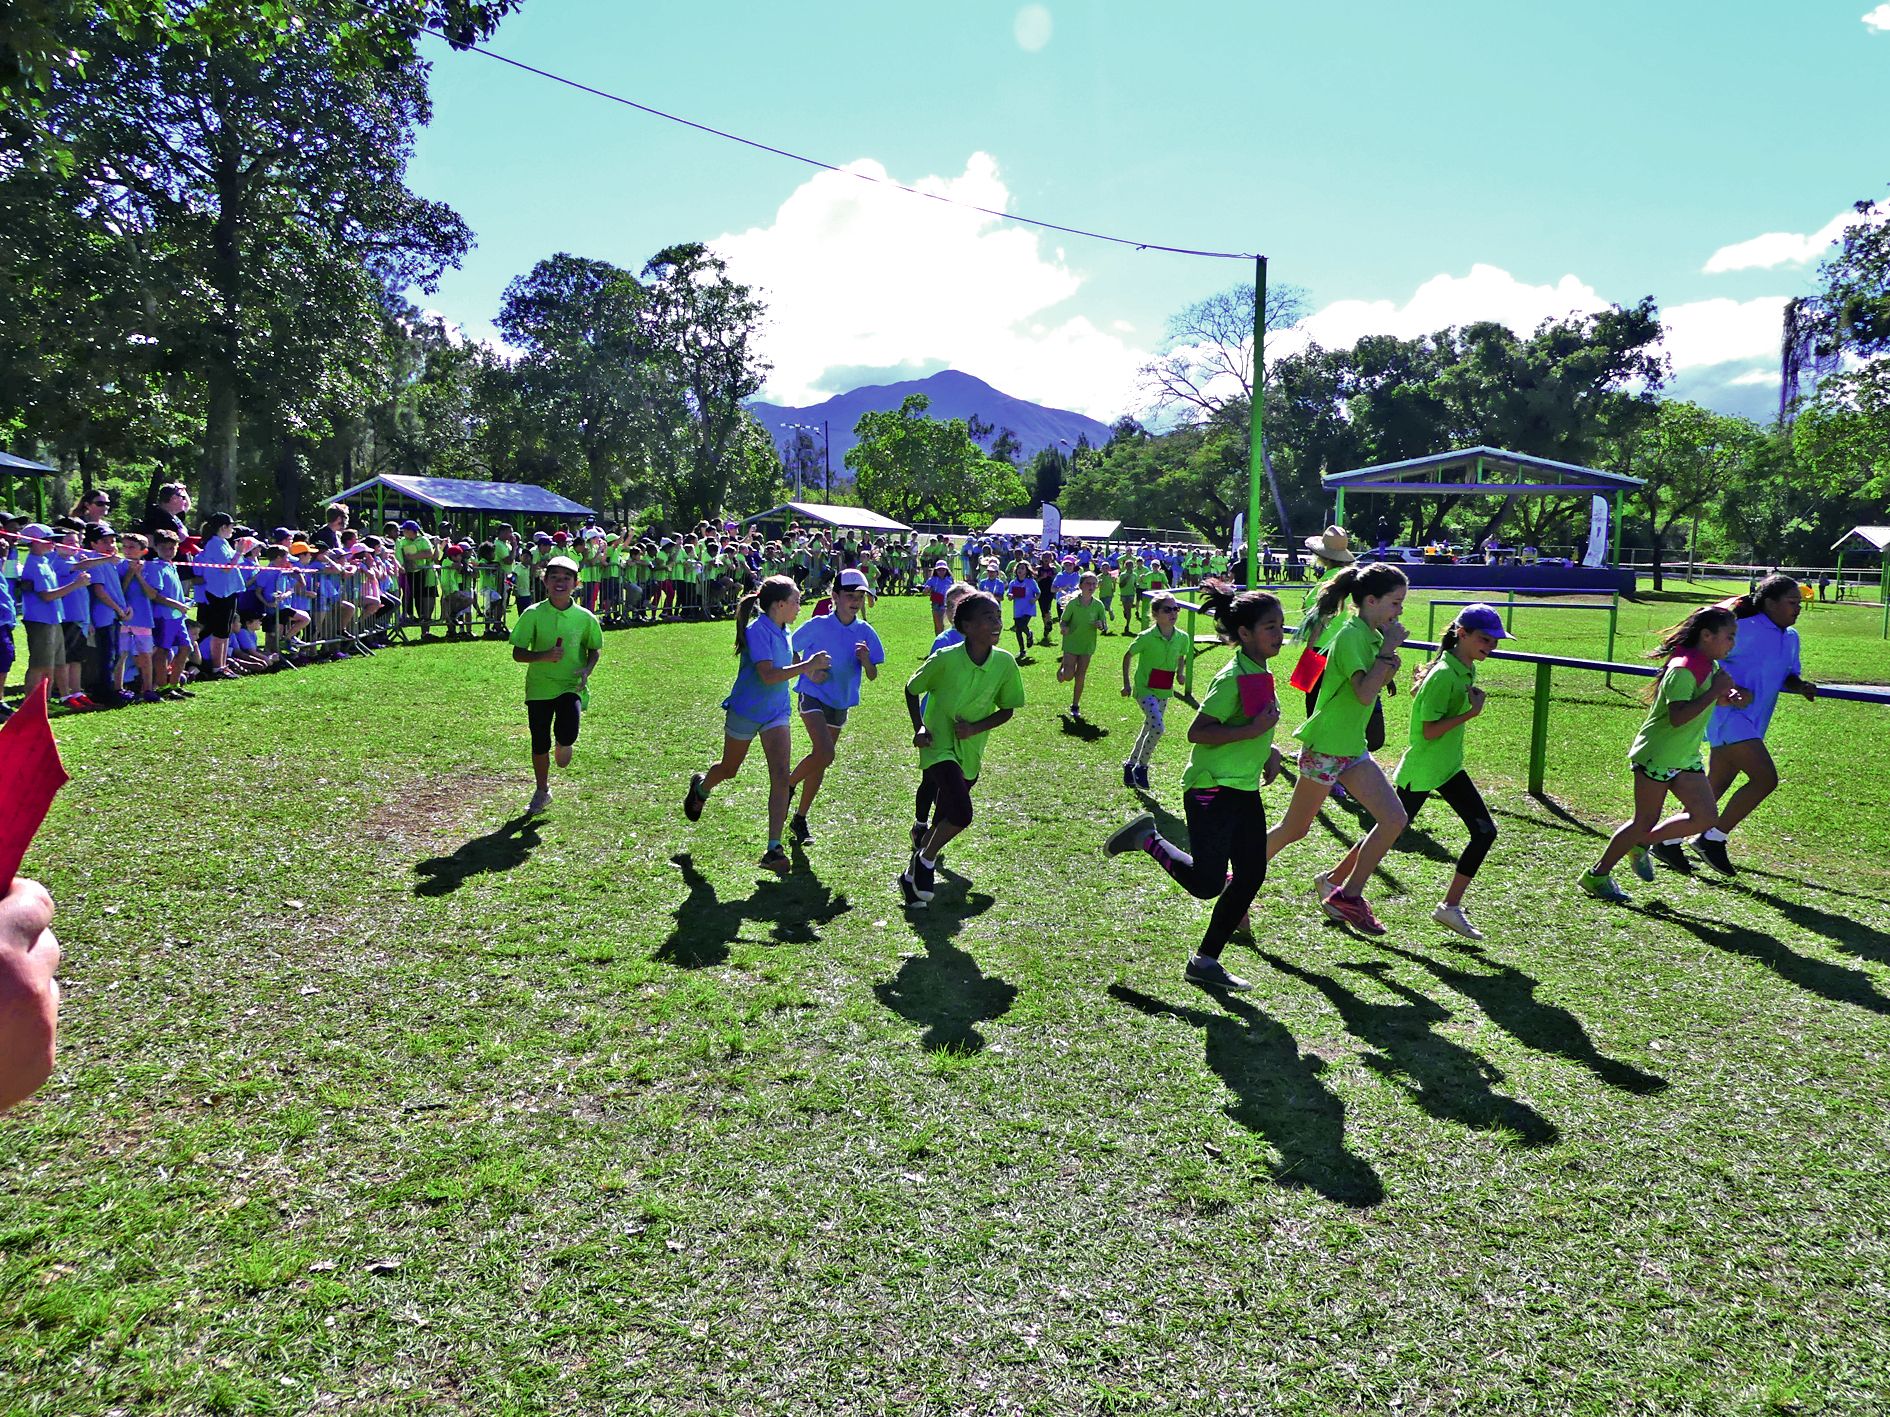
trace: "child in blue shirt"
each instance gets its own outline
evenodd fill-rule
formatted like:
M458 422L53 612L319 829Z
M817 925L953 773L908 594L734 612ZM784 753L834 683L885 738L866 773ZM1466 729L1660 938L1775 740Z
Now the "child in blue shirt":
M1008 584L1007 595L1011 604L1013 632L1018 644L1017 662L1030 663L1027 650L1035 642L1032 623L1037 613L1038 603L1038 585L1026 563L1019 561L1014 565L1011 579Z
M91 525L84 534L86 554L99 558L89 567L91 602L92 653L89 680L83 691L95 702L112 707L129 701L131 697L122 690L125 661L122 654L120 627L129 617L122 586L116 533L103 523Z
M10 581L6 576L0 574L0 723L14 712L4 701L6 682L15 660L14 628L17 622L17 612L14 605Z
M805 659L822 650L830 657L828 670L803 673L798 685L800 715L810 737L810 750L790 775L790 792L798 786L802 796L789 824L794 838L804 844L813 839L806 817L836 754L837 742L851 709L859 704L862 676L873 681L886 655L875 629L860 616L869 593L865 575L855 567L841 570L835 587L833 612L813 618L791 635L792 653Z

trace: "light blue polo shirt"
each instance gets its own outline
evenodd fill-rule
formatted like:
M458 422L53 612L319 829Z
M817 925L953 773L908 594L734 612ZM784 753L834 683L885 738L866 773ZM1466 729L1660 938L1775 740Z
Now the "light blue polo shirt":
M874 627L858 617L850 624L843 624L835 614L813 617L792 633L792 662L806 659L819 650L826 650L832 662L824 682L814 683L805 673L796 681L799 694L837 709L849 709L859 704L863 669L858 660L855 647L864 641L874 665L885 663L884 649Z

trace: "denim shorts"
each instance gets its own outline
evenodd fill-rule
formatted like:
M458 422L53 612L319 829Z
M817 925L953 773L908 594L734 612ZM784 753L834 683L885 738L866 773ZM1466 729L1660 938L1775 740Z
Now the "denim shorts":
M731 711L725 711L725 736L731 740L748 742L761 733L776 728L786 729L790 723L790 716L785 712L764 722L754 720Z

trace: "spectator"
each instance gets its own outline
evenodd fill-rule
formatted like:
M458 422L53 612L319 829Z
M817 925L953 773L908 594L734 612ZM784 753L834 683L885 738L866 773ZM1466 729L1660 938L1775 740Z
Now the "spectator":
M335 552L343 549L343 536L349 529L350 510L345 503L334 503L328 507L326 525L313 534L312 543L326 551Z
M243 576L237 565L237 554L230 538L234 531L234 520L224 513L214 513L203 520L200 529L201 545L198 552L199 578L205 596L200 622L202 629L201 645L207 677L234 678L237 673L227 665L228 644L235 625L237 597L243 588Z
M88 524L102 523L109 514L113 503L110 494L99 488L83 495L70 511L69 516Z
M182 516L190 510L190 500L187 490L180 481L160 486L140 528L144 532L169 531L181 541L188 532Z
M80 688L85 697L102 706L117 707L134 697L122 689L126 663L121 644L121 627L130 619L120 575L121 562L116 533L108 524L94 523L83 532L85 553L96 561L87 568L90 579L90 623L92 647L88 679Z

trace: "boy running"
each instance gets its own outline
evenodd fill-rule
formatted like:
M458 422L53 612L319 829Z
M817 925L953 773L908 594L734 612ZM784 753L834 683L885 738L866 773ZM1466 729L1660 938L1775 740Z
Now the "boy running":
M581 712L588 700L588 680L602 649L602 629L595 615L574 602L580 568L572 558L556 555L543 564L543 581L547 598L532 605L518 617L511 635L514 662L526 664L525 695L536 789L527 810L532 816L547 811L551 801L548 782L555 736L557 766L568 767L579 732Z

